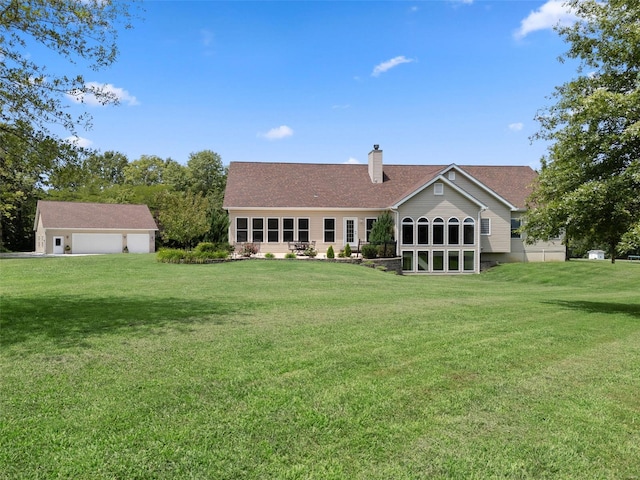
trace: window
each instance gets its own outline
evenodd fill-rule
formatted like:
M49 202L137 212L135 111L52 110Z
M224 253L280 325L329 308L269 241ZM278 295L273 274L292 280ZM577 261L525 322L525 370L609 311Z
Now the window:
M438 245L444 245L444 219L438 217L433 220L433 244Z
M309 242L309 218L298 218L298 241L303 242Z
M448 172L448 179L454 181L455 181L456 177L456 172L452 170Z
M410 271L413 270L413 252L411 251L403 251L402 254L402 270L406 271Z
M414 228L413 219L406 217L402 220L402 228L401 243L405 245L410 245L414 243Z
M444 252L442 251L433 251L432 255L433 265L432 264L433 271L444 271Z
M468 217L464 220L463 227L463 243L466 245L471 245L475 243L475 223L473 219Z
M248 242L248 218L236 218L236 242Z
M481 235L490 235L491 233L490 223L490 219L486 218L481 218L480 231Z
M459 269L459 258L460 254L459 251L448 251L448 270L451 271L458 271Z
M451 245L459 245L459 238L460 230L459 221L456 217L449 219L448 224L448 243Z
M279 240L279 218L269 218L267 221L267 227L268 231L267 236L267 241L270 242L277 243Z
M512 218L511 221L511 238L519 239L521 236L520 232L518 230L521 226L521 219L519 218Z
M418 251L417 254L417 259L418 263L417 267L418 271L428 271L429 257L429 252L427 251Z
M335 242L335 218L324 218L324 243L331 243Z
M365 237L367 242L370 241L370 235L374 222L375 224L376 218L367 218L366 221L366 237Z
M463 270L466 271L474 271L475 269L475 252L473 251L464 251L463 254Z
M264 222L263 218L252 218L252 242L264 242Z
M417 225L417 244L424 245L428 244L429 236L429 223L427 218L422 217L418 220Z
M444 191L444 185L441 183L435 183L434 186L434 195L443 195Z
M283 242L294 242L294 218L283 218Z

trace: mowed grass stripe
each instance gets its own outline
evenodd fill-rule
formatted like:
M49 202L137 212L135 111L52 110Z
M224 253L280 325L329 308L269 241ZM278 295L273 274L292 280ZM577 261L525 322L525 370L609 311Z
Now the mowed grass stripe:
M458 277L400 277L356 266L299 261L251 261L218 265L168 265L155 263L153 256L116 255L99 257L1 260L2 272L0 478L632 478L639 475L640 369L640 269L638 265L582 262L506 265L482 275Z

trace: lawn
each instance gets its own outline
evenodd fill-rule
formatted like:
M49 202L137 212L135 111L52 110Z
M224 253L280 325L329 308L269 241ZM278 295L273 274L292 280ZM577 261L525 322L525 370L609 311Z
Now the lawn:
M640 477L640 264L576 261L561 263L503 265L481 275L428 277L399 276L353 265L306 261L249 261L211 265L158 264L152 255L114 255L108 256L0 260L0 478L147 479L215 478L340 479L496 478L631 479Z

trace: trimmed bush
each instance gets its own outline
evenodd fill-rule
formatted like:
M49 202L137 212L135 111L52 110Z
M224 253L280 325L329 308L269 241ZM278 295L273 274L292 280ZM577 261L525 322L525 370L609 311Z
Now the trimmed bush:
M344 254L346 258L350 258L352 254L352 251L350 245L347 243L345 246L344 250Z
M226 242L217 243L209 242L201 242L195 247L194 251L199 252L224 252L231 253L233 250L233 246Z
M296 258L296 254L292 252L289 252L285 254L285 258L288 259L294 259Z
M275 257L276 256L272 253L269 252L264 255L266 259L274 259Z
M156 260L160 262L169 263L180 263L185 256L186 252L185 250L177 249L166 248L162 248L158 250L156 256Z
M335 254L334 250L332 246L329 246L327 250L326 257L330 259L331 259L335 258Z
M366 259L373 259L377 257L378 249L378 247L374 245L363 245L361 248L362 257Z

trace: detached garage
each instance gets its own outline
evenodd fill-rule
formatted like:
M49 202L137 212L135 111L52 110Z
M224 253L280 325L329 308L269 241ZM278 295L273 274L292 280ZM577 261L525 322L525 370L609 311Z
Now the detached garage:
M80 254L100 254L128 252L133 253L150 253L155 251L155 234L157 227L147 205L109 204L48 201L38 201L34 229L36 233L36 253L57 254L69 253Z

